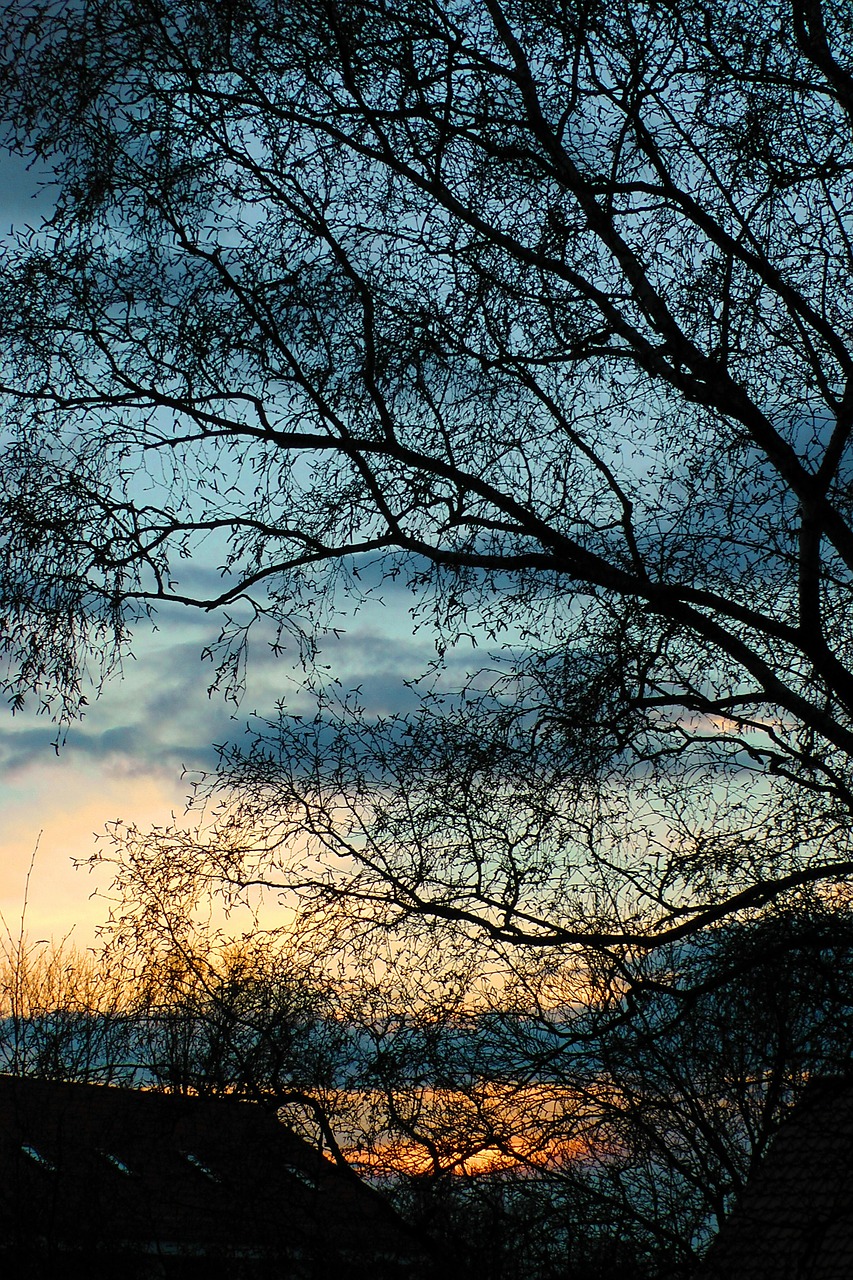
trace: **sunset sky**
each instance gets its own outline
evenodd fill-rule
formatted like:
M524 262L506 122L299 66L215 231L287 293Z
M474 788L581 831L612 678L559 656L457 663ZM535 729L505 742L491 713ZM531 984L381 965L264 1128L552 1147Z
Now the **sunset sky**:
M26 927L32 937L60 937L75 924L74 939L87 946L106 913L106 904L91 894L107 887L107 878L72 869L72 860L89 857L106 824L118 818L142 826L165 823L183 814L190 781L183 773L213 768L217 757L212 745L242 736L253 713L272 715L278 698L289 691L293 709L300 709L287 658L275 658L261 639L250 652L248 687L238 706L207 690L214 669L200 655L218 631L212 618L175 607L160 614L160 631L140 630L134 657L109 682L99 698L93 698L82 721L72 725L58 755L54 748L56 725L26 709L14 717L4 708L0 717L0 909L13 932L18 928L27 870L41 832L29 895ZM326 656L349 686L360 685L367 705L378 713L399 708L404 695L402 680L425 666L433 650L428 636L411 636L406 593L385 592L385 601L356 618L343 636L327 645Z
M190 627L177 636L140 636L138 661L126 663L124 678L113 678L99 699L93 700L83 721L72 726L58 755L53 747L57 726L27 710L13 718L5 710L0 725L0 846L2 850L0 905L8 924L19 919L29 859L40 836L28 902L27 925L31 935L59 936L76 923L75 939L89 942L94 924L104 919L105 904L89 897L99 885L93 876L72 870L72 858L85 858L94 850L94 833L103 832L106 821L119 818L143 824L165 822L183 810L187 784L181 780L182 769L210 765L209 743L234 731L227 708L220 702L207 701L204 675Z

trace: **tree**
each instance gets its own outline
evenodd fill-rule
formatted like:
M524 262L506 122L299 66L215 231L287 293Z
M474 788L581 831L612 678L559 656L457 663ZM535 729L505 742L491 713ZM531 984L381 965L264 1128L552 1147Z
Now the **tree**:
M114 971L98 964L90 953L81 953L66 942L54 947L31 941L23 930L17 938L6 935L0 951L0 1070L5 1074L37 1076L47 1079L129 1084L138 1079L141 1069L129 995Z
M263 726L252 749L225 755L225 778L243 797L203 856L236 885L253 876L337 903L368 925L450 921L501 946L635 948L667 944L810 883L834 884L850 874L853 681L851 677L851 158L853 17L842 0L657 0L313 1L39 0L3 14L6 146L49 167L57 200L47 221L8 243L0 288L8 424L2 490L3 646L13 707L30 691L62 720L79 709L83 663L115 660L139 618L167 599L222 612L221 679L239 682L244 629L259 616L299 643L309 668L326 626L389 579L408 582L416 617L437 627L439 665L414 714L375 722L353 698L317 685L317 721ZM447 655L462 635L487 643L494 655L455 692ZM223 580L194 594L181 564L204 566L209 544L220 554ZM253 866L259 827L269 838Z
M696 1258L738 1201L777 1130L809 1088L850 1076L852 990L850 901L836 902L832 908L809 893L783 912L771 910L747 924L729 922L649 962L667 981L644 993L627 1018L604 1033L591 1052L598 1068L590 1073L587 1106L598 1119L596 1138L602 1157L591 1173L592 1189L640 1255L652 1259L661 1274L694 1273ZM694 992L687 1001L667 989L675 971L680 989Z
M506 984L473 1010L468 981L426 997L416 989L417 974L331 973L287 932L237 942L189 923L186 902L137 931L127 918L100 959L17 943L4 957L0 1051L5 1071L57 1079L93 1080L215 1096L239 1096L274 1110L355 1176L366 1175L383 1193L423 1247L447 1256L460 1273L550 1280L615 1275L647 1279L692 1275L698 1253L728 1212L788 1111L816 1081L850 1073L853 978L850 906L802 896L795 911L770 911L748 926L728 923L646 960L646 984L606 1012L612 992L591 993L582 1016L565 1007L536 1011L528 995ZM671 990L672 973L690 997Z
M744 922L727 922L636 960L632 982L616 981L609 957L594 953L585 985L549 952L549 967L514 965L477 974L484 953L453 937L429 941L436 954L409 955L396 943L386 951L386 968L368 968L376 948L318 958L313 929L295 946L292 925L243 954L228 972L209 947L183 943L175 999L161 948L148 946L159 981L151 1008L155 1030L167 1029L162 1056L193 1088L233 1091L285 1108L306 1134L332 1134L340 1158L381 1186L420 1237L493 1277L686 1277L748 1182L777 1129L815 1081L850 1079L853 982L850 900L813 890ZM125 915L116 923L123 952L138 926L151 930L156 909L164 912L160 935L167 948L190 933L188 903L167 903L163 883L139 882L134 892L125 884ZM323 998L312 1001L332 1021L296 1025L298 1054L286 1034L276 1055L276 1010L299 1001L300 953L322 977ZM269 971L280 982L261 1000Z
M808 1089L850 1078L852 981L850 901L827 904L803 894L793 910L773 911L746 925L729 922L647 960L652 975L668 979L646 989L593 1037L584 1036L583 1021L563 1009L537 1015L505 989L481 1014L399 1014L371 1077L383 1074L390 1118L422 1155L421 1176L398 1180L398 1195L412 1215L419 1213L435 1233L451 1222L479 1262L494 1276L691 1276L702 1251L740 1196L772 1138ZM461 1166L453 1157L465 1145L487 1158ZM690 1000L671 990L673 973Z

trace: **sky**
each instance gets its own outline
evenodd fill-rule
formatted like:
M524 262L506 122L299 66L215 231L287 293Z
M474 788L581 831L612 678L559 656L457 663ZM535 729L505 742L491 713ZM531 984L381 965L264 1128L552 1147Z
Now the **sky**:
M233 733L233 709L207 698L194 628L178 623L153 636L140 634L136 657L91 702L82 721L72 725L58 753L55 749L56 725L26 709L13 717L5 708L0 719L0 910L12 931L19 927L29 863L36 852L28 894L26 928L31 937L61 937L75 924L74 940L88 946L106 913L106 902L91 895L108 887L107 877L74 870L73 860L87 859L95 850L95 838L110 820L121 819L143 826L166 823L183 812L188 786L181 771L211 765L210 743Z
M217 618L173 606L157 615L158 631L140 627L130 657L99 693L92 687L84 719L71 725L61 749L55 750L57 726L28 707L14 715L0 705L0 946L17 938L23 925L30 940L70 938L82 948L96 944L96 930L108 914L109 873L74 866L86 861L103 843L108 824L120 820L144 828L183 820L192 777L216 766L214 743L230 742L244 734L252 713L272 714L277 700L291 687L287 657L275 658L263 642L253 645L246 691L238 706L208 691L214 669L201 655L218 633ZM404 678L425 666L433 652L429 638L412 637L406 590L391 588L384 601L366 608L326 654L349 685L361 684L369 707L379 712L398 708ZM38 222L50 209L51 193L40 189L39 175L0 151L0 236Z
M74 869L74 862L88 859L104 842L107 825L117 820L145 827L183 821L192 778L216 765L215 743L239 740L255 715L273 715L277 701L290 693L292 710L308 709L291 682L288 657L275 657L262 640L252 647L246 690L237 706L216 692L207 694L214 668L200 656L218 630L214 619L173 606L158 616L159 631L139 629L133 655L90 703L82 720L71 725L63 744L55 750L56 725L27 708L15 715L0 709L0 911L13 938L19 929L29 868L35 852L27 899L26 930L31 939L62 939L70 930L77 945L90 946L108 911L109 877L105 870ZM407 594L393 591L357 617L338 639L331 639L324 655L349 686L361 685L367 706L378 714L399 708L404 678L427 664L432 653L431 640L411 635Z
M216 766L214 743L223 744L243 736L254 713L271 717L280 698L295 695L288 656L276 657L262 639L252 643L246 692L237 706L216 692L208 694L214 667L201 656L218 634L220 619L174 605L159 612L156 631L141 625L130 656L101 690L90 688L84 717L70 726L57 752L57 726L29 706L14 715L0 703L0 953L24 929L31 940L66 938L84 947L96 944L96 929L109 916L109 868L74 868L104 847L109 824L119 821L142 829L184 821L192 779ZM322 658L349 689L358 686L368 715L403 710L407 696L403 681L424 671L436 653L428 627L413 634L410 594L400 581L383 586L381 596L368 602L340 636L328 638ZM0 237L38 223L51 211L52 195L36 173L0 151ZM460 672L481 662L466 650L450 659ZM216 551L211 551L211 564L193 563L189 572L208 576L215 571ZM311 710L297 692L291 710Z

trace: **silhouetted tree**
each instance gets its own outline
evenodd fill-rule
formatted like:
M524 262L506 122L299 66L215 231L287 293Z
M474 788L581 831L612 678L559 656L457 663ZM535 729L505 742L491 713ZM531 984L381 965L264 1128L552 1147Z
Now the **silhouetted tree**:
M730 923L640 961L635 982L620 996L606 988L587 992L584 1011L541 1007L507 980L474 1008L470 987L448 982L423 990L423 969L378 977L348 967L336 975L286 932L237 943L189 926L186 912L157 928L150 909L134 943L128 921L99 961L61 949L15 946L4 959L0 1013L0 1066L7 1072L244 1098L272 1109L352 1173L378 1184L422 1243L491 1280L689 1276L702 1246L729 1211L780 1123L815 1079L850 1074L853 997L849 904L802 898L794 912L768 911L748 924Z
M17 938L7 936L0 947L0 1073L36 1076L48 1079L111 1083L134 1083L139 1074L138 1037L132 1015L133 993L127 990L116 971L99 963L91 953L79 951L67 942L54 946L32 941L23 930Z
M640 962L637 979L620 998L604 990L598 1011L591 992L583 1016L569 1010L538 1011L508 988L480 1015L402 1017L386 1054L389 1096L407 1121L404 1131L421 1142L422 1174L399 1191L437 1232L449 1221L499 1276L516 1274L687 1277L720 1224L732 1209L779 1127L815 1081L851 1077L853 982L850 901L828 904L805 894L790 911L766 911L746 924L729 922ZM449 1158L465 1144L480 1157L466 1164ZM424 1086L442 1082L437 1100Z
M7 242L0 280L5 409L0 567L8 697L15 706L29 690L62 719L79 709L83 663L113 663L139 618L165 600L223 612L220 679L239 683L246 626L264 614L310 665L324 628L384 580L408 581L415 611L438 627L439 653L468 634L497 650L460 692L439 672L412 715L374 723L349 696L336 703L316 674L317 723L262 725L253 750L224 756L224 782L239 789L242 807L196 856L237 885L249 877L337 903L368 924L450 920L498 945L613 948L665 944L810 882L835 883L851 873L853 678L851 674L851 162L853 14L845 0L748 0L739 4L610 0L245 0L167 4L154 0L43 1L6 7L2 19L7 146L48 169L56 200L44 224ZM224 577L181 575L181 565L204 566L214 544ZM236 838L237 822L269 839Z

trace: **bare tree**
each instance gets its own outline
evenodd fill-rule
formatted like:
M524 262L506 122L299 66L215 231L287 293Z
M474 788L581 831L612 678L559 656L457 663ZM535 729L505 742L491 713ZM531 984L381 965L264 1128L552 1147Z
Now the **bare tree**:
M91 953L81 952L66 942L55 946L31 940L24 932L18 938L4 940L0 954L0 1072L50 1079L132 1084L139 1076L138 1041L132 1013L132 994L123 985L118 975L99 963Z
M402 577L445 647L468 634L496 652L455 696L439 671L415 714L376 724L347 696L336 706L321 687L317 723L273 725L224 769L243 797L201 857L238 888L250 876L337 903L365 922L452 921L502 946L642 948L669 942L811 882L834 884L851 873L851 372L851 9L841 0L751 0L744 3L500 0L254 0L166 5L156 0L37 1L2 16L8 147L49 167L56 189L52 215L6 245L0 288L6 418L0 558L8 696L15 706L28 691L65 718L80 706L82 663L115 659L138 618L168 599L224 613L221 678L239 681L244 627L263 614L311 660L324 628L382 582ZM217 547L224 578L195 592L181 565L206 565L207 545ZM178 856L178 837L160 842L164 859Z
M745 924L729 922L645 960L647 985L615 1003L607 990L597 994L612 1016L596 1016L592 992L581 1017L566 1007L537 1012L533 1000L507 985L478 1011L434 1003L378 1026L376 1053L364 1061L360 1078L383 1092L385 1120L376 1130L391 1168L397 1156L396 1194L409 1213L437 1233L452 1225L482 1265L496 1274L690 1276L706 1244L737 1201L777 1130L809 1089L850 1076L852 981L850 900L829 905L812 895L802 895L794 908Z
M606 963L581 1001L575 981L553 968L550 989L540 973L483 986L478 1005L464 954L406 968L398 951L390 974L330 964L288 930L237 941L193 925L186 901L171 905L136 895L137 915L116 922L110 945L98 962L64 951L14 947L5 956L0 1044L3 1070L54 1078L133 1084L213 1097L237 1095L273 1110L355 1176L377 1182L422 1245L445 1252L459 1269L495 1277L688 1276L701 1248L727 1213L787 1112L816 1080L850 1072L853 976L850 905L802 895L795 911L771 912L746 926L730 922L642 960L640 981L618 997ZM472 970L482 956L467 947Z

